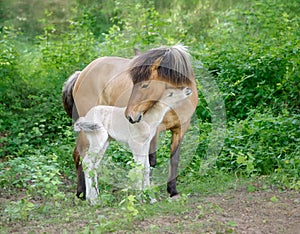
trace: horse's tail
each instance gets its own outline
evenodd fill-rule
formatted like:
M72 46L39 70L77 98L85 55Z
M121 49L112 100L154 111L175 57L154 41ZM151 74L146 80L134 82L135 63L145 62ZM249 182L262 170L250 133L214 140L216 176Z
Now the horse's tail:
M74 103L73 92L73 88L81 72L82 71L76 71L76 72L72 74L64 84L63 86L62 93L62 100L64 108L69 117L73 118L74 120L78 119L78 113L76 107L76 106Z

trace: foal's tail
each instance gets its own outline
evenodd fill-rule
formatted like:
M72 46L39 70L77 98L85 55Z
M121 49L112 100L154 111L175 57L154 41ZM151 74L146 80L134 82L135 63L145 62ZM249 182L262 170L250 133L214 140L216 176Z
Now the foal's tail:
M77 132L83 131L86 132L93 132L99 130L101 127L101 125L97 123L93 122L86 121L85 117L81 117L75 122L74 127L74 131Z
M74 120L78 119L78 113L76 107L76 106L74 103L73 92L73 88L81 72L82 71L76 71L76 72L72 74L64 84L63 86L62 93L62 100L64 108L69 117L73 118Z

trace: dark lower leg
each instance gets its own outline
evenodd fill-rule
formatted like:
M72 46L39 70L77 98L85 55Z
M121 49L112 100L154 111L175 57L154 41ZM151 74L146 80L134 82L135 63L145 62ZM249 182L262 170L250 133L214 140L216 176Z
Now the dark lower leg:
M154 168L156 165L156 152L157 140L157 136L158 132L153 138L151 141L149 151L149 160L150 166Z
M176 178L170 181L168 181L167 186L167 190L170 195L170 197L172 197L176 195L178 195L178 193L176 187Z
M77 191L76 196L81 199L84 200L86 199L86 196L85 191L86 193L85 179L82 164L80 159L80 155L76 146L73 153L73 156L76 168L77 180Z
M156 152L153 152L149 154L149 160L150 166L154 168L156 165Z
M167 186L167 190L171 197L172 197L179 194L178 193L176 187L177 170L179 162L180 152L180 141L179 144L174 147L172 152L171 153L170 163L169 176Z

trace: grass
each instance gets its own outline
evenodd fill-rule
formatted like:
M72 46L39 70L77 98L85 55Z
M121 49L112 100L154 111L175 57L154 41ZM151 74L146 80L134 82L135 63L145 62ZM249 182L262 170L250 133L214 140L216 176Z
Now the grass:
M193 217L194 209L201 213L217 212L219 208L208 204L201 205L195 207L195 204L201 204L202 199L210 195L221 193L238 187L245 183L249 183L249 179L237 179L235 176L227 174L217 173L213 176L199 180L195 180L191 183L179 182L178 188L182 191L180 198L175 200L168 198L164 186L160 187L157 194L158 202L153 204L147 202L143 202L139 194L126 191L116 192L109 195L116 197L111 203L90 206L85 202L77 199L74 194L75 189L73 184L65 188L64 198L53 199L33 198L27 195L25 191L17 191L6 198L1 197L1 226L0 233L13 232L39 233L43 232L52 233L99 233L114 232L120 230L131 232L138 230L141 222L144 225L150 225L149 233L158 233L162 230L156 224L149 221L155 219L159 222L168 222L169 219L175 222L183 217L187 221L178 223L169 227L164 227L165 230L182 230L187 228L186 224L190 230L199 228L202 224L189 224L191 213ZM102 195L109 192L103 190ZM185 177L180 179L184 181Z

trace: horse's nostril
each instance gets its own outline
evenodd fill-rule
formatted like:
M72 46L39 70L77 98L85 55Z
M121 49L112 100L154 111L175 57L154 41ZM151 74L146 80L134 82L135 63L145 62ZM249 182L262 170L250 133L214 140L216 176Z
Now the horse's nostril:
M130 123L134 123L134 120L130 117L132 116L127 116L127 118Z
M130 116L128 116L126 117L131 124L137 123L140 122L141 118L142 120L142 115L140 115L136 118L138 119L135 119Z

